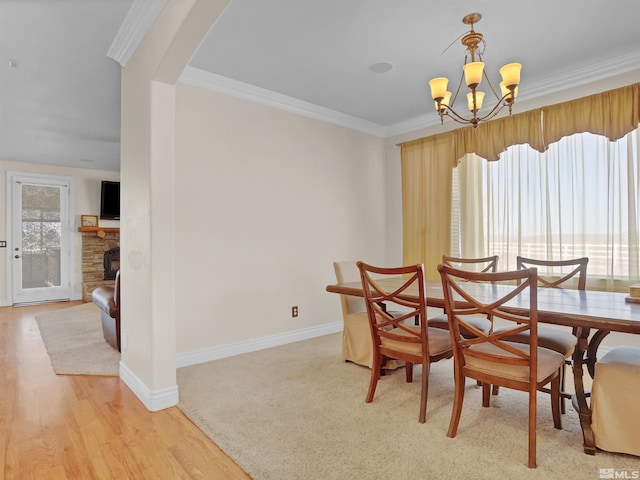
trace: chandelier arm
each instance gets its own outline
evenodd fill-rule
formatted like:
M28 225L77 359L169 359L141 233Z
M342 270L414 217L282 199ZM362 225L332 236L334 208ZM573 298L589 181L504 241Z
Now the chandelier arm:
M496 116L505 106L509 106L509 110L511 111L511 106L513 102L509 103L506 99L512 94L510 92L502 97L496 105L484 116L478 118L478 121L484 121L492 118Z
M485 69L484 71L483 69L483 74L488 84L496 99L500 99L500 95L498 95L487 74Z
M481 117L478 118L478 121L485 121L490 119L496 116L506 105L504 104L496 104L491 111L486 114L485 116Z
M475 114L469 119L466 118L457 113L452 107L445 105L446 109L444 115L448 116L455 121L462 124L468 124L477 125L480 121L485 121L494 117L505 107L508 105L510 112L513 101L510 102L506 100L512 93L508 93L503 96L499 101L486 115L479 117Z
M460 119L453 116L448 113L450 112L448 112L443 115L450 117L448 118L450 118L454 121L460 124L465 125L472 125L472 122L468 120L464 119Z
M446 108L444 115L446 115L453 119L455 121L462 124L473 124L476 119L478 118L474 115L473 119L468 119L464 117L459 114L449 106L445 106Z

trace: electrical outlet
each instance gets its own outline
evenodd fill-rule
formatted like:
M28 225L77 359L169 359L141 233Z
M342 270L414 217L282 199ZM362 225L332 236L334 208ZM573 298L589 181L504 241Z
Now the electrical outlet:
M298 317L298 306L292 306L291 313L292 317Z

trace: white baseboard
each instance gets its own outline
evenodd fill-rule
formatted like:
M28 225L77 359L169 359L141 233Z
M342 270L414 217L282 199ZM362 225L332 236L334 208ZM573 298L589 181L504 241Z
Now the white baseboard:
M178 354L176 358L176 367L179 368L237 355L256 351L312 338L342 331L344 322L340 321L313 327L303 329L235 343L231 344L213 347L195 351Z
M176 355L176 367L178 368L251 352L295 342L342 331L343 327L343 321L328 324L240 342L232 344L214 347ZM177 405L179 401L178 385L169 388L158 390L152 390L143 382L121 361L119 369L119 377L133 392L149 411L157 411Z
M121 379L133 392L149 411L157 411L177 405L179 400L178 385L172 387L158 390L150 390L121 360L120 364L119 375Z

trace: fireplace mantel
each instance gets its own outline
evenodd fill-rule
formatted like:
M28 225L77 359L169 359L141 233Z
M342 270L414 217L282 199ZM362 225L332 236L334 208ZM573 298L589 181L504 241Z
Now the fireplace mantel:
M88 227L84 226L86 227L78 227L78 232L89 232L87 233L96 232L102 230L106 232L114 232L119 233L120 229L117 227Z

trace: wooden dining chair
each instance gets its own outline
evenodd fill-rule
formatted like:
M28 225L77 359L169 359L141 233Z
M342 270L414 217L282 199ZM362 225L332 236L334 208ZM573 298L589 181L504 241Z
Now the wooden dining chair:
M538 286L544 288L571 288L582 290L586 288L588 257L554 261L534 259L516 256L516 269L536 268L543 267L545 273L537 277ZM565 365L571 365L571 358L577 342L576 331L569 332L560 328L548 327L540 327L538 331L538 344L543 347L551 349L562 354L565 358ZM565 399L571 399L571 394L565 392L565 385L566 367L561 370L561 390L562 394L561 409L562 413L566 413ZM507 339L511 342L528 343L527 332L522 332Z
M445 307L450 323L450 333L454 350L454 365L455 389L453 409L447 436L455 438L460 420L465 392L465 379L471 378L482 383L482 405L488 408L490 401L490 386L494 385L529 392L528 450L528 468L536 468L536 431L537 391L550 384L552 414L555 428L561 429L560 400L560 373L565 358L557 352L538 346L537 278L536 269L531 269L501 272L471 272L458 269L443 264L438 266L443 286ZM466 323L465 318L475 314L489 315L511 325L500 332L485 333ZM498 297L478 299L480 291L475 282L508 283ZM529 342L525 344L506 341L505 337L527 331ZM505 307L505 303L517 297L521 299L520 308L517 314ZM462 327L476 333L475 338L466 338L461 335Z
M423 265L418 265L390 268L378 267L358 262L373 344L373 363L369 387L365 402L372 403L380 374L380 367L387 358L405 362L406 382L412 382L414 364L422 365L421 401L420 405L419 422L424 423L426 419L426 413L430 364L443 359L451 358L453 354L450 334L444 330L427 327L427 313ZM402 284L392 291L387 291L379 284L380 280L390 276L405 276ZM384 304L404 314L395 317L383 308ZM418 295L418 300L408 299L402 294L407 291ZM418 326L406 321L418 317Z
M496 272L499 258L497 255L479 258L465 258L442 255L442 263L453 267L468 270L484 272ZM482 315L477 315L466 318L467 322L476 328L489 333L493 327L492 319ZM429 317L429 327L448 329L449 327L448 319L446 314ZM465 336L471 335L463 330L461 333Z

